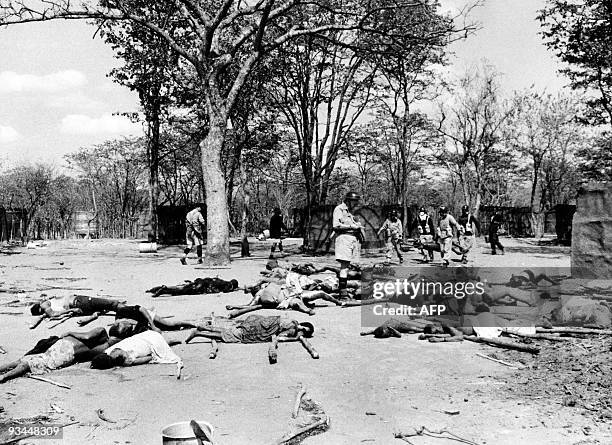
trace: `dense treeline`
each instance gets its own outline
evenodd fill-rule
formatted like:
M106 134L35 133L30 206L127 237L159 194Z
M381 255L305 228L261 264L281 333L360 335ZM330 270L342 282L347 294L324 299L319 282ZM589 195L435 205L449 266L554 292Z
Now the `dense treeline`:
M610 179L610 114L609 25L588 26L580 17L606 14L605 2L585 0L582 8L551 0L540 15L545 42L571 67L564 70L581 96L566 92L555 94L532 90L513 92L503 91L503 78L490 66L475 67L455 79L442 75L450 42L467 36L475 28L467 22L439 13L436 2L331 2L325 6L293 0L274 10L271 0L250 5L228 1L221 7L215 3L188 2L179 11L163 2L135 3L115 11L110 3L80 13L61 3L43 14L33 10L6 10L0 22L9 24L77 15L97 19L97 31L123 64L109 73L114 80L138 93L142 109L131 116L144 122L147 134L141 139L108 141L100 146L85 147L66 158L72 174L60 174L43 165L17 167L1 175L3 206L27 210L26 232L34 236L40 226L50 234L66 234L72 211L82 208L94 212L103 236L130 236L145 213L150 233L157 233L157 206L208 203L209 254L223 262L227 258L227 225L242 235L264 229L273 207L279 206L288 218L292 208L306 208L306 225L315 206L337 203L348 189L358 190L365 204L398 204L407 217L409 206L469 205L475 214L484 205L529 206L536 235L542 234L544 214L556 205L570 203L581 181ZM588 41L575 36L591 35Z

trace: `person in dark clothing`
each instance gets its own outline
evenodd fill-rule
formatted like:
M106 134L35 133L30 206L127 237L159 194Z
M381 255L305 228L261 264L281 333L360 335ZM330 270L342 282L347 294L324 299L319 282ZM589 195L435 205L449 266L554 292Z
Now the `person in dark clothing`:
M462 255L461 261L464 263L468 263L468 254L475 244L476 233L480 234L480 224L477 218L472 215L467 204L462 207L462 212L458 219L459 229L459 241L460 243L458 248L454 249L455 253Z
M282 229L287 230L282 217L281 213L281 209L277 207L274 209L273 214L270 220L270 224L269 229L270 233L270 237L273 241L269 258L273 259L277 244L279 248L279 252L283 253L282 238Z
M113 337L122 338L126 338L148 330L152 330L161 333L161 331L170 331L179 330L185 328L193 328L198 325L187 321L176 321L168 320L157 315L154 309L148 309L138 305L128 306L123 304L115 313L115 321L109 329L109 335Z
M162 295L168 296L187 295L213 294L216 293L228 293L238 289L239 284L237 280L233 279L228 281L218 278L197 278L193 281L187 281L185 285L169 286L164 285L153 287L145 292L153 293L152 297L158 297Z
M419 244L421 247L421 252L424 262L433 261L434 257L433 249L428 249L428 255L426 254L423 246L427 245L429 246L433 244L435 240L435 229L433 221L428 214L425 207L421 207L417 216L416 223L419 235Z
M254 343L260 343L272 341L274 337L279 337L283 339L289 339L301 337L311 338L314 332L314 327L311 323L305 322L300 323L291 319L285 319L278 316L270 316L250 315L244 319L231 321L227 325L222 327L200 326L193 330L185 341L186 344L197 337L202 337L211 339L225 343L241 343L245 344Z
M497 213L492 216L491 221L489 227L489 240L491 247L492 251L492 255L496 255L496 250L498 247L501 251L501 254L504 255L504 249L503 245L499 241L498 231L501 224L501 213Z

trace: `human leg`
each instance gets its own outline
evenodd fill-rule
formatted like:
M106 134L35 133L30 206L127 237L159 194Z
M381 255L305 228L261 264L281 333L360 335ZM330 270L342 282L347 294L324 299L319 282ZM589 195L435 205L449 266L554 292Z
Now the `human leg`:
M199 337L207 338L213 340L222 341L222 336L220 332L213 332L208 330L204 331L201 331L201 326L199 326L192 330L189 335L184 342L186 344L193 340L194 338Z
M403 263L403 257L401 253L400 246L400 241L398 240L393 240L393 246L398 257L400 264Z
M302 293L302 299L305 303L309 303L314 301L318 299L322 299L333 303L337 305L341 305L344 303L325 292L321 290L317 291L306 291Z
M19 360L11 362L3 365L0 365L0 372L5 372L10 370L18 366L20 362Z
M9 371L0 376L0 383L3 383L12 379L26 375L30 370L29 364L27 362L19 361L17 365Z
M155 315L154 322L156 326L162 330L172 331L175 330L179 330L185 328L194 328L198 326L193 323L179 320L163 319L157 315Z

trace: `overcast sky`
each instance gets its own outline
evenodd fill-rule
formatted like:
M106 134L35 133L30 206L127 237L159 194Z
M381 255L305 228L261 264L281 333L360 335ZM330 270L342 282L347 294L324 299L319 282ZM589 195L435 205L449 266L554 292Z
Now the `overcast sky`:
M142 134L142 127L114 113L135 111L139 108L136 94L113 83L105 74L118 63L113 59L112 51L98 39L92 39L94 28L79 21L59 22L27 24L0 29L0 52L3 56L0 65L0 160L4 166L17 162L44 160L62 166L64 154L109 139L129 135ZM537 10L543 6L544 0L486 0L484 6L473 11L473 18L481 23L482 29L468 40L454 44L451 71L457 73L485 59L504 75L504 87L508 92L535 84L538 89L559 90L566 82L556 74L557 65L537 34L539 30L535 17ZM442 0L445 10L452 10L463 4L464 0Z

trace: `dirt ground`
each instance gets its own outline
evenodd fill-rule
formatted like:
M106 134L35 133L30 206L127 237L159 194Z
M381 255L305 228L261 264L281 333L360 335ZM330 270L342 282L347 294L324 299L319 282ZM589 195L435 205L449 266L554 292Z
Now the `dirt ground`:
M477 352L491 353L500 351L470 342L435 344L419 341L416 335L381 340L360 335L360 308L319 307L315 316L292 312L279 314L315 323L316 331L311 342L321 355L314 361L299 344L280 344L278 364L268 364L267 345L221 345L217 360L208 359L209 344L199 340L174 347L186 364L181 381L172 376L173 366L151 365L96 372L86 363L55 372L46 377L71 385L71 391L25 377L0 385L0 404L5 410L0 419L51 415L56 423L79 422L65 429L63 439L35 443L62 444L161 444L161 427L174 422L195 419L208 421L214 426L219 445L271 444L296 425L290 414L299 385L303 385L331 419L329 431L303 440L304 445L405 444L393 436L396 431L409 432L424 425L431 430L445 429L476 444L612 444L612 430L608 422L595 420L590 411L578 406L564 406L555 394L539 390L536 384L528 395L507 388L517 378L528 379L530 370L517 371L476 356ZM0 344L8 353L0 356L2 362L20 358L40 338L78 328L74 319L50 330L45 322L34 331L27 328L32 319L26 306L8 302L35 300L46 287L68 287L73 289L45 289L46 294L61 295L68 293L119 297L131 303L155 307L160 315L171 314L177 319L198 319L210 314L225 315L225 304L243 304L249 299L242 291L218 295L188 296L154 299L143 291L157 284L175 284L194 277L215 276L238 279L241 284L253 281L266 264L268 245L252 243L253 258L239 259L239 247L232 248L234 261L229 269L203 269L194 264L179 265L180 246L164 248L155 254L139 254L137 241L97 240L50 242L46 248L16 250L17 254L0 254L0 287L23 289L23 293L0 292ZM532 240L502 240L508 247L506 256L492 256L481 238L472 260L474 265L569 267L569 248L539 246ZM288 259L333 264L333 256L309 258L297 254L297 246L287 242ZM419 437L409 439L415 445L460 443L443 439ZM116 423L101 421L95 413L100 408ZM407 253L408 263L416 265L417 252ZM89 326L103 326L112 319L104 317ZM365 263L380 261L383 255L365 257ZM66 412L49 412L51 404ZM551 368L550 379L555 379L555 369Z

